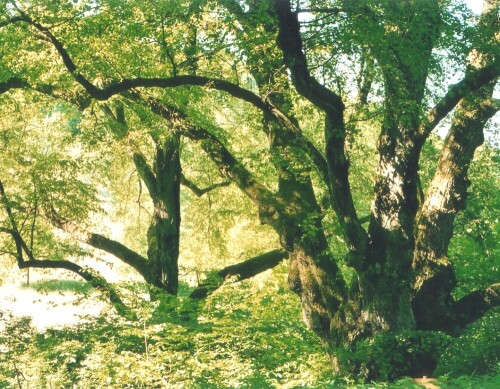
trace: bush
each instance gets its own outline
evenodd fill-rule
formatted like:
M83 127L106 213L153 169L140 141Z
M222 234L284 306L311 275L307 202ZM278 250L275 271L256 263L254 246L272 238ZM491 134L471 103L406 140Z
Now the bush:
M355 346L354 350L337 350L336 352L341 368L340 375L353 375L369 381L374 380L392 381L397 378L403 376L419 377L426 376L431 376L436 366L439 356L450 342L450 337L440 332L422 331L412 331L408 330L397 333L387 334L380 334L372 338L359 341Z
M463 333L460 337L455 339L447 349L443 352L436 370L436 375L442 375L447 374L452 377L457 377L465 375L477 375L496 374L500 373L500 309L491 312L475 323Z

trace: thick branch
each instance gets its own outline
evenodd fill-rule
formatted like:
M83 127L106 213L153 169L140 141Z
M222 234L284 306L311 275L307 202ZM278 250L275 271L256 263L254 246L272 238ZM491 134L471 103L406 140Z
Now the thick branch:
M157 184L156 177L143 154L135 147L133 147L132 154L132 158L137 170L139 175L146 185L146 186L153 201L158 197L157 188Z
M467 72L463 80L456 84L452 85L446 94L428 113L425 121L419 126L419 135L425 139L446 115L453 110L460 101L463 98L469 93L473 92L490 82L498 78L500 74L500 61L497 61L490 65L486 66L481 69Z
M279 24L278 45L283 53L283 59L291 74L292 81L298 93L326 113L325 122L326 159L328 169L327 182L333 207L342 225L349 248L352 253L363 253L366 247L367 235L358 219L354 205L349 180L349 163L345 154L345 143L344 106L341 97L321 84L311 75L307 65L306 57L303 51L302 42L297 14L292 12L289 0L275 0L274 4ZM354 254L352 264L355 268L359 265L356 260L359 256Z
M286 251L277 249L260 255L234 265L227 266L216 273L217 277L217 280L209 280L195 288L190 295L191 298L204 298L209 294L213 292L223 284L225 278L235 276L237 277L237 281L241 281L250 278L267 270L274 268L285 259L289 256Z
M12 89L19 89L24 88L29 86L29 85L26 80L16 77L12 77L7 80L8 81L0 82L0 94L6 93L7 92Z
M483 130L486 123L497 111L490 103L495 84L491 83L465 97L458 106L451 127L444 144L436 171L427 191L424 203L417 220L413 266L415 274L413 309L419 326L424 329L438 327L448 322L453 310L453 303L451 292L455 285L455 276L451 265L447 258L449 243L453 235L453 224L457 213L465 208L468 188L470 184L467 175L476 148L484 142ZM434 300L434 304L427 303Z
M89 245L93 247L107 252L111 254L136 270L148 281L150 277L147 271L148 267L148 261L143 257L119 242L110 239L102 235L86 231L79 227L71 223L67 222L56 221L54 224L59 228L71 234L81 242Z
M327 162L311 141L304 136L294 122L271 104L263 100L256 94L228 81L206 77L189 75L169 78L153 78L149 79L139 78L130 80L126 79L99 89L78 72L75 64L61 42L51 33L49 29L34 21L26 15L15 19L14 22L27 22L43 33L51 42L59 53L67 69L79 84L83 86L91 97L98 100L106 100L119 93L129 92L127 96L136 101L141 98L136 93L130 93L131 89L142 87L158 87L162 88L184 86L205 86L228 93L233 96L248 102L269 115L275 121L291 130L289 134L295 138L295 143L305 151L313 163L324 182L328 182L328 173ZM134 154L134 161L140 173L145 173L143 178L147 186L150 181L146 178L152 178L147 169L141 169L146 166L142 157ZM160 104L156 104L155 111L165 117L177 117L180 113L172 111L171 106L166 111ZM20 79L13 79L10 83L1 84L5 90L15 88L30 86ZM52 89L45 87L38 91L47 94L51 94ZM164 114L169 110L169 115ZM150 107L154 104L148 103Z
M52 33L48 28L34 21L28 15L24 14L16 20L25 22L31 25L47 37L59 54L66 68L72 75L77 82L82 85L85 89L94 99L102 101L108 100L113 96L130 90L135 88L146 87L156 87L160 88L186 86L204 86L209 87L226 92L235 97L242 99L267 112L271 110L270 106L254 93L228 81L208 77L188 75L165 78L145 78L127 79L111 84L104 88L97 87L93 84L78 71L76 65L63 45Z
M185 136L195 141L199 141L203 149L211 158L218 168L221 175L227 179L235 183L248 197L254 201L261 207L267 208L268 212L275 213L279 206L274 194L256 180L254 176L238 161L218 138L205 129L194 126L190 121L186 114L174 107L165 104L155 99L151 98L143 99L137 94L130 94L127 97L134 101L144 103L156 114L168 120L177 119L182 119L182 125L178 130Z
M81 112L88 107L91 101L90 96L76 93L74 94L70 94L52 85L46 84L42 84L32 85L25 79L17 77L12 77L8 80L0 83L0 95L14 89L29 89L54 98L62 100L65 102L76 105Z
M500 305L500 283L496 283L484 289L473 292L454 303L454 322L457 327L457 332L463 329L468 325L480 318L490 309Z
M278 44L283 53L283 59L285 64L291 72L292 81L299 94L305 97L316 106L330 115L337 115L344 110L344 106L341 97L318 82L309 72L305 55L303 51L302 42L300 35L300 26L298 20L297 14L292 12L290 8L290 1L286 0L275 0L274 5L278 17L279 25Z
M221 175L226 178L232 181L251 199L258 204L260 208L265 208L267 212L274 214L281 208L279 201L275 198L274 194L259 182L255 178L231 153L217 137L204 129L192 127L194 128L183 129L183 135L200 142L202 148L211 158L218 168Z
M262 99L257 95L250 91L230 82L224 80L207 77L190 75L178 76L167 78L146 78L124 79L119 82L113 83L104 88L98 88L77 71L77 67L68 53L60 41L51 33L49 29L34 21L27 15L22 16L15 21L26 22L32 25L41 32L48 38L59 53L67 69L78 83L83 86L90 96L97 100L105 101L117 94L129 91L135 88L147 88L154 87L163 88L185 86L202 86L211 88L228 93L234 97L244 100L269 115L280 124L292 130L291 133L297 139L297 144L303 147L317 168L320 175L327 183L327 166L326 162L321 154L312 143L303 135L298 127L285 115L270 103Z

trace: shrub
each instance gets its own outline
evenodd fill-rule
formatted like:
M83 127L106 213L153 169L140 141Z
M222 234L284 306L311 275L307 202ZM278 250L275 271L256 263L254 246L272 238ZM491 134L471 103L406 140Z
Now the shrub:
M471 375L496 374L500 373L500 309L491 312L475 323L464 332L460 337L456 338L446 350L444 350L435 373L437 375L442 375L447 374L452 377L457 377L465 375Z
M359 341L355 346L354 350L336 350L336 354L339 360L341 368L340 375L347 375L352 374L368 381L375 380L392 381L398 377L405 376L419 377L424 376L431 376L436 366L440 354L446 348L450 341L450 337L440 332L422 331L412 331L408 330L397 333L380 334L372 338Z

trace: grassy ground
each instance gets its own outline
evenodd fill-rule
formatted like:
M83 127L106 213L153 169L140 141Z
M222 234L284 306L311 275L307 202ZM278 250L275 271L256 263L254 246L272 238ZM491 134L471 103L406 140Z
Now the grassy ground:
M29 294L34 302L29 311L34 315L33 319L25 317L26 311L11 317L2 301L2 316L3 330L0 337L0 388L232 388L236 387L257 388L413 388L422 387L409 378L392 383L363 384L350 377L335 377L328 357L313 335L304 327L297 298L286 288L286 269L278 268L272 275L268 273L249 282L226 285L205 301L195 302L185 297L186 287L179 299L165 299L160 303L152 304L142 299L144 291L142 284L123 284L122 289L141 319L135 322L126 321L115 316L112 310L82 283L74 281L39 281L10 291L19 298L18 293ZM445 388L500 388L500 375L485 376L443 377L431 384ZM71 307L78 321L67 321L64 327L50 328L51 323L63 323L69 313L60 307ZM53 318L42 327L40 316Z

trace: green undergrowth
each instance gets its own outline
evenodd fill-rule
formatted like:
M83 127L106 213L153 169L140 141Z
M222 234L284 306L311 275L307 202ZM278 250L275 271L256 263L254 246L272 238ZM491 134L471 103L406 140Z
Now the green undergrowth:
M79 294L86 294L92 290L92 286L88 283L83 281L69 280L62 280L54 279L52 280L36 281L29 284L24 283L22 287L26 289L30 288L38 292L44 293L53 292L73 292Z
M289 292L286 283L286 268L278 267L270 277L259 277L255 280L225 285L207 299L198 301L187 298L188 289L177 299L166 296L154 303L137 298L145 292L145 285L122 285L122 292L128 297L139 317L138 321L127 321L114 315L110 309L98 317L83 317L78 325L37 332L29 318L16 318L4 312L0 317L0 388L277 388L419 388L410 378L390 383L365 384L357 377L334 375L330 359L313 334L306 329L301 319L300 305L296 296ZM495 371L489 370L490 376L462 376L456 371L451 374L443 368L443 376L438 383L441 388L491 388L500 387ZM442 335L424 341L429 348L441 346ZM487 336L493 323L486 321L479 336ZM394 340L382 339L381 343L395 341L401 345L413 335ZM454 343L449 347L464 348L463 343ZM372 358L383 358L374 348Z

